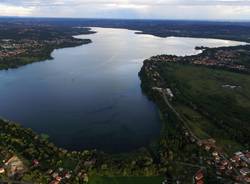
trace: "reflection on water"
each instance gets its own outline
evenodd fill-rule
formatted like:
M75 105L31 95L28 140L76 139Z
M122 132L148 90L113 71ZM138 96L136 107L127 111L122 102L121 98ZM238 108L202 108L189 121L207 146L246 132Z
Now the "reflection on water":
M44 133L49 134L51 138L57 145L74 150L79 150L87 148L96 148L112 152L128 151L148 144L151 140L155 139L159 136L160 128L160 123L156 108L142 93L140 87L140 81L137 75L142 65L143 60L151 56L164 53L168 54L185 55L196 54L199 52L193 49L196 46L206 46L213 47L235 45L240 44L237 42L209 39L177 38L175 37L163 38L147 35L136 35L133 31L118 29L93 28L98 32L98 34L78 36L80 38L90 38L94 43L72 48L55 50L52 55L55 59L48 61L31 64L17 69L0 72L0 115L6 118L20 122L23 126L31 128L40 133Z

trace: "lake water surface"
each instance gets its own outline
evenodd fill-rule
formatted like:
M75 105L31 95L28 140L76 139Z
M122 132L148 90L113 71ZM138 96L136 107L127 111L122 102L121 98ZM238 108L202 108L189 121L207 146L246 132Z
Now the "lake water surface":
M0 71L0 115L5 118L19 122L24 126L31 128L37 132L48 134L53 142L58 146L73 150L78 150L94 148L101 149L110 152L118 152L129 151L148 144L159 136L161 125L156 106L142 94L138 75L144 59L154 55L161 54L189 55L199 53L194 48L198 46L218 47L219 46L232 46L242 44L239 42L211 39L181 38L176 37L162 38L149 35L140 35L136 34L132 31L123 29L92 28L97 31L97 34L76 36L80 38L89 38L94 42L90 44L72 48L59 49L54 51L52 55L54 59L42 62L34 63L17 69L13 69L6 71Z

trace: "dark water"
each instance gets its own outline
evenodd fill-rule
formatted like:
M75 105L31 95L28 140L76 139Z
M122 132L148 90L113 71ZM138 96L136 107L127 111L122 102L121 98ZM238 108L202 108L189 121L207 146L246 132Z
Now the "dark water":
M79 150L88 148L96 148L112 152L130 151L141 146L147 145L150 141L158 137L161 127L156 107L142 94L140 87L140 81L137 75L142 65L143 60L154 55L164 53L181 55L198 53L194 49L195 46L220 46L235 45L240 44L236 42L208 39L176 38L169 38L165 39L147 35L137 35L132 31L117 29L111 29L93 28L99 32L93 35L77 36L81 38L92 38L93 44L85 45L79 47L55 50L53 53L54 60L31 64L20 68L6 71L0 71L0 115L5 118L19 122L24 126L31 128L37 132L48 134L53 142L59 146L73 150Z

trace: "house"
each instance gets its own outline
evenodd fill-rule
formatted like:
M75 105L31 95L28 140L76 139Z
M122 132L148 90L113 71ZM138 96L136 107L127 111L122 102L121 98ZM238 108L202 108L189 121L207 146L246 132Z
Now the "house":
M61 173L64 169L60 167L60 168L58 169Z
M186 131L185 134L185 136L189 136L189 132Z
M55 178L60 175L56 172L52 174L52 177Z
M223 160L221 163L221 165L226 166L228 165L228 161L227 160Z
M87 173L84 173L83 177L83 181L86 183L90 182L89 181L89 179Z
M39 161L35 159L32 161L33 166L38 166L39 165Z
M1 174L5 173L5 169L1 167L0 168L0 174Z
M202 170L198 170L200 171L197 171L194 177L194 183L197 184L204 184L204 175Z
M211 138L207 140L209 141L208 142L212 143L210 144L215 144L216 142L216 140Z
M203 142L202 144L202 141L197 141L197 145L200 146L202 146Z
M164 184L168 184L172 183L172 181L167 179L166 179L161 183Z
M198 180L200 181L196 182L196 184L204 184L204 181L202 180Z
M231 162L235 163L240 161L240 157L239 156L235 156L230 159L231 161Z
M48 174L52 174L53 172L52 168L51 170L50 168L47 172Z
M57 176L55 179L60 182L62 179L60 176Z
M196 175L195 178L197 181L203 179L203 177L204 177L202 173L200 173Z
M209 160L207 160L207 164L210 165L212 165L212 162Z
M174 96L172 90L170 88L166 88L167 95L171 97L172 99Z
M218 156L218 152L215 151L211 154L215 157Z
M246 163L250 165L250 159L245 156L241 156L240 159Z
M202 180L204 178L204 174L203 174L202 170L199 170L195 175L195 177L194 177L196 181Z
M163 92L162 88L156 87L152 87L152 90L157 91L161 93Z
M14 156L10 158L5 164L9 171L8 175L11 176L13 176L17 174L22 174L25 170L23 162L16 156Z
M215 156L215 161L220 161L220 157L219 156Z
M51 184L59 184L60 182L56 180L55 180L50 183Z
M242 176L236 176L235 179L236 181L241 182L243 181L244 177Z
M245 182L250 183L250 177L246 177L244 178Z
M228 170L232 170L233 169L232 165L228 165L228 168L227 166Z
M66 179L70 179L71 178L71 174L67 172L65 175L65 177Z
M234 153L235 156L239 156L240 157L245 155L243 153L239 151L239 152Z
M240 168L240 173L245 176L249 174L250 174L250 169L246 168L242 168L241 170Z
M211 146L209 145L205 145L205 150L209 151L211 148Z
M250 158L250 152L246 152L245 154L245 158L246 156L249 160Z
M223 165L219 167L220 171L224 171L226 169L225 166L223 166Z

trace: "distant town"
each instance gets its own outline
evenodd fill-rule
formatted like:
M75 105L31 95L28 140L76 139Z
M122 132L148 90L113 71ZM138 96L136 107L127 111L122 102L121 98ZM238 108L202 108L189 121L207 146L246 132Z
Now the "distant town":
M244 63L244 61L249 59L250 57L250 45L245 45L247 46L228 47L216 48L207 48L200 54L193 56L180 57L174 56L165 55L153 56L153 57L149 59L154 62L170 62L187 64L202 65L209 67L226 69L234 71L243 72L249 73L250 69L248 64Z
M37 25L28 25L10 24L9 26L5 26L0 23L0 69L17 68L17 67L31 63L48 59L51 59L51 54L54 49L69 47L79 46L79 45L91 43L91 40L87 39L79 39L72 37L80 34L88 34L95 33L89 30L91 29L83 28L67 28L59 26ZM40 31L36 31L38 26Z
M45 47L52 47L56 48L60 46L61 45L80 45L84 43L86 43L81 40L73 39L74 38L57 39L57 38L53 40L41 40L43 41L35 40L24 39L22 40L18 40L4 39L0 40L0 45L1 43L0 50L0 57L8 59L8 58L17 57L21 57L27 55L31 56L35 56L42 53L41 49Z

